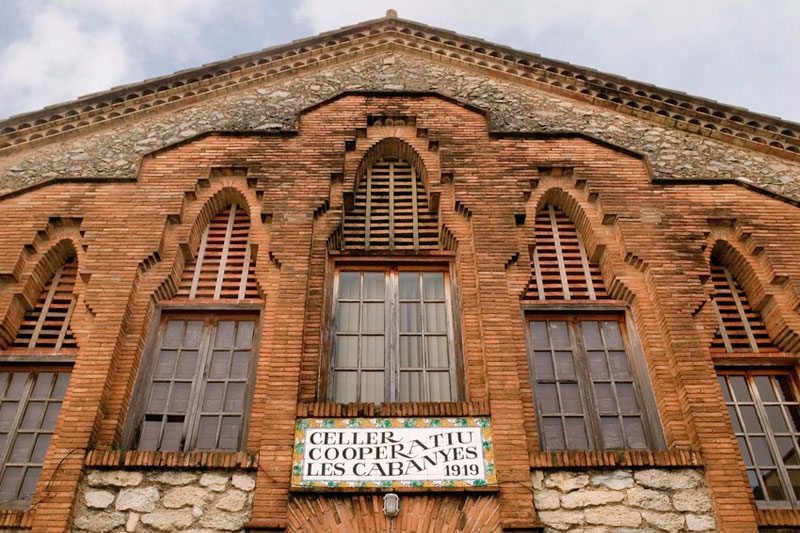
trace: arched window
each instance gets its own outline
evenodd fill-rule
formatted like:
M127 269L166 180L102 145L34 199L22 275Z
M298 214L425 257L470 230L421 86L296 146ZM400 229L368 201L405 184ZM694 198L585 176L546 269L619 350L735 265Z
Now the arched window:
M14 356L14 366L0 368L0 458L2 465L0 472L0 501L9 502L29 500L34 493L70 378L70 365L78 347L70 327L70 323L77 299L74 293L77 273L77 259L73 256L65 260L44 285L33 307L25 315L13 341L5 352L0 352L0 356Z
M244 440L257 348L259 313L252 305L259 297L250 242L250 215L236 202L224 205L210 220L203 232L197 253L185 266L176 296L170 302L162 302L149 350L140 369L140 376L125 440L142 450L239 450Z
M535 240L529 284L521 300L527 311L530 361L542 446L546 450L573 449L642 449L659 447L660 440L649 382L639 355L633 351L635 333L626 319L627 307L610 301L598 264L590 260L574 222L556 201L548 201L537 212L534 225Z

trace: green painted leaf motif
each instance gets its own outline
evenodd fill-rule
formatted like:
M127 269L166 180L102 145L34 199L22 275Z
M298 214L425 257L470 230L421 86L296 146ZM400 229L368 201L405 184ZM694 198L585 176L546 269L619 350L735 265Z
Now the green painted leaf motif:
M322 423L322 427L329 428L333 427L334 425L334 420L332 419L324 419Z
M384 481L380 483L381 488L382 487L390 487L392 486L392 482L388 481Z
M421 481L412 481L411 484L412 487L421 487L423 486L423 482Z
M488 418L479 418L477 421L478 425L482 427L483 428L485 428L489 426L490 422Z
M430 426L433 427L437 427L441 426L441 420L437 419L432 419L430 422Z
M328 483L327 481L327 486L330 487L337 487L338 485L338 483L337 482L329 481Z
M490 442L488 441L484 441L483 444L483 448L488 451L492 449L492 446Z
M407 428L414 427L416 426L416 420L414 419L406 419L403 424L403 426Z
M295 445L294 449L296 453L298 453L302 454L304 451L304 445L303 443L299 443Z
M293 467L293 474L297 475L301 475L302 474L302 470L300 466L298 465ZM302 484L305 486L308 482L306 482Z
M488 464L487 466L486 464L486 469L485 469L487 474L493 474L495 469L493 464Z
M475 486L486 486L487 484L487 482L483 480L477 480L472 483L474 487Z
M347 425L350 427L361 427L361 421L357 419L349 419Z
M455 486L455 482L453 481L446 481L442 482L441 486L446 487L453 487Z
M304 419L300 420L298 420L296 426L298 430L305 430L308 426L308 421Z
M459 418L461 419L457 419L457 425L462 426L466 426L467 424L467 420L464 418Z

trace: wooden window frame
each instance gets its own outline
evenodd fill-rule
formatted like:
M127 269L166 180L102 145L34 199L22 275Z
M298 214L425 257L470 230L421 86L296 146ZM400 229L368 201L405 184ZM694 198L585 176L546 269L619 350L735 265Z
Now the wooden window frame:
M337 308L338 304L339 274L344 271L395 273L394 279L386 281L385 320L384 398L381 403L399 403L399 374L400 370L399 351L399 304L398 281L400 272L441 272L444 277L445 305L448 330L448 353L450 361L450 380L451 402L462 401L466 396L462 359L460 321L456 319L458 315L458 294L456 278L450 258L451 254L437 254L430 257L371 257L367 260L364 256L337 257L332 263L329 278L327 297L330 303L326 307L330 312L325 321L327 325L323 332L323 349L327 358L327 364L320 366L319 382L321 386L320 396L335 404L334 368ZM409 403L430 403L424 400ZM424 388L428 390L427 383Z
M754 381L755 376L775 376L780 375L787 376L791 385L795 403L800 401L800 381L795 367L745 366L717 366L716 371L718 377L736 375L743 376L760 424L767 442L770 454L775 462L775 468L789 499L783 501L755 500L758 509L800 509L800 498L794 494L787 470L775 440L775 432L766 410L759 390ZM740 419L740 403L746 403L736 401L732 403ZM749 432L742 431L749 449L751 449ZM800 446L800 442L795 439L795 451ZM731 434L738 438L732 425ZM760 466L754 465L756 470L760 470ZM728 408L729 402L723 400ZM744 460L739 449L740 457Z
M613 304L587 305L565 304L567 305L528 305L523 308L526 341L528 349L528 361L537 421L539 421L539 447L546 451L544 431L541 423L543 416L536 398L536 372L533 357L533 343L530 330L530 321L563 321L569 324L570 343L581 402L584 412L588 449L579 451L614 451L618 448L601 448L602 434L600 427L600 414L595 405L593 383L589 372L587 352L581 335L576 334L577 329L582 321L616 321L619 326L637 400L640 404L640 415L648 448L634 449L640 451L653 451L666 449L662 426L651 384L644 360L643 350L627 307Z
M204 321L204 328L227 317L249 317L253 318L255 328L251 351L242 417L237 449L232 451L245 451L252 410L253 396L260 344L262 320L262 304L232 303L215 305L182 303L174 305L164 301L155 311L148 332L147 341L143 350L135 385L121 440L125 449L136 450L139 444L139 434L147 408L146 404L152 385L159 348L162 343L166 322L171 319L195 319ZM194 447L197 437L196 429L202 408L200 401L202 396L201 385L208 372L209 355L200 353L200 357L204 358L203 366L198 368L194 377L183 432L181 451L195 451ZM211 347L202 343L210 342L213 333L204 334L199 351L211 352ZM214 451L204 449L196 451Z

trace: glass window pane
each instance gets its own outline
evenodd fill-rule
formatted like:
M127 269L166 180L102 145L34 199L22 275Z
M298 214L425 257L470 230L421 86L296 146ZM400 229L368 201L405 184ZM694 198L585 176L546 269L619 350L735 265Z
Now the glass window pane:
M180 346L183 334L184 322L180 320L169 320L167 324L164 335L163 346L170 347L178 347Z
M339 274L338 297L340 299L348 299L357 300L359 299L360 285L360 272L342 272Z
M788 428L784 420L782 410L779 405L768 405L764 407L766 411L772 432L777 433L783 433L788 431Z
M168 382L156 382L152 385L148 407L148 411L155 412L165 412L166 410L167 401L170 387Z
M37 436L31 458L31 463L39 464L43 464L51 438L51 434L47 433L42 433Z
M737 437L738 446L742 455L743 460L746 466L751 466L754 464L748 448L746 441L744 437Z
M754 376L754 380L756 384L760 398L762 402L773 402L778 401L773 390L770 377L763 375L758 376Z
M610 374L609 373L606 361L605 353L601 351L589 351L587 354L591 378L594 380L604 380L609 379Z
M602 329L603 335L607 349L612 350L624 350L624 345L621 334L619 323L615 321L602 321Z
M584 419L576 417L569 417L565 419L565 429L567 440L567 448L572 449L583 450L588 449L588 443L586 435Z
M188 407L191 388L191 383L185 382L173 383L168 408L170 412L185 412Z
M789 469L788 472L790 481L794 494L796 498L800 498L800 470L794 469Z
M160 450L167 451L176 451L181 449L183 426L183 417L169 416L165 425L163 435Z
M52 431L56 424L60 410L61 406L61 401L48 403L42 423L41 428L46 431Z
M554 353L554 359L557 377L561 380L570 380L575 379L575 373L573 364L572 353L567 351L558 351Z
M578 414L583 414L579 389L577 384L561 384L560 386L562 409L562 413Z
M157 419L150 419L146 418L142 426L138 449L145 451L153 451L158 449L158 442L160 435L162 421L160 417Z
M626 380L631 379L627 357L625 351L611 351L608 355L610 364L612 377L615 379Z
M598 322L594 321L581 321L581 327L585 346L587 350L603 350L604 346L599 331Z
M382 333L384 330L384 303L366 303L362 304L362 322L361 333Z
M547 331L547 323L543 321L531 321L530 324L531 339L534 350L549 350L550 346Z
M422 372L414 372L404 371L400 373L400 402L418 402L423 400L422 393Z
M637 449L642 449L647 448L647 444L641 417L624 417L623 422L628 448Z
M16 415L19 404L18 402L10 402L6 401L0 407L0 431L5 432L10 431L14 418Z
M619 449L624 447L619 421L616 417L601 417L601 427L604 444L606 449Z
M748 478L753 489L753 493L756 500L765 500L764 492L761 486L761 481L759 477L756 472L752 470L747 471Z
M796 405L785 405L785 410L788 417L789 422L791 431L796 432L800 432L800 408Z
M773 378L776 381L778 390L779 398L780 401L796 401L794 393L791 384L791 380L788 375L778 375Z
M447 333L446 308L445 303L425 303L425 329L427 333Z
M756 464L762 466L770 466L774 465L773 459L768 447L767 441L765 437L755 437L751 436L749 440L756 460Z
M425 272L423 274L424 296L425 300L445 300L444 283L444 275L440 272Z
M361 358L362 368L384 368L384 354L385 340L383 336L361 336Z
M336 368L358 368L358 350L359 336L338 335L336 339L334 362Z
M227 388L224 408L226 413L244 413L245 383L235 382L233 383L229 383Z
M217 442L217 426L219 417L215 416L201 416L198 426L197 435L197 441L196 446L200 449L212 449L216 448Z
M787 498L778 474L777 470L769 470L761 472L769 499L773 501L779 501L786 500Z
M446 336L426 336L428 363L428 368L449 368L449 355L448 340Z
M37 483L42 469L38 467L28 467L25 473L19 494L19 498L24 499L30 499L35 492Z
M543 414L556 414L561 412L559 406L557 386L554 384L538 384L536 388L536 394L539 404L540 409Z
M159 355L155 371L155 378L165 378L170 379L173 375L175 366L177 359L177 351L173 350L162 350Z
M6 399L20 399L23 392L25 384L28 378L28 372L16 372L12 374L6 394Z
M401 335L399 344L400 354L400 368L418 368L423 366L422 337L420 336Z
M536 380L543 380L554 379L555 377L553 366L551 353L549 351L545 352L534 352L534 360L536 376Z
M542 424L542 428L544 436L545 449L550 450L558 450L566 448L560 418L552 417L544 417Z
M594 387L596 398L596 403L598 411L602 413L618 413L617 408L613 393L612 387L610 383L595 383Z
M2 480L0 480L0 499L7 500L12 500L18 497L20 487L22 482L22 478L24 469L21 467L6 467L3 474Z
M399 298L402 300L420 300L421 298L419 284L419 275L414 272L399 272Z
M617 398L619 405L619 412L623 414L637 414L639 411L637 404L636 394L632 383L622 382L624 383L616 383L615 387L616 387Z
M198 352L193 350L184 350L180 354L176 371L175 376L178 379L192 379L194 376L196 368L198 356ZM226 375L227 373L227 367L226 370Z
M775 439L779 455L785 465L798 465L797 455L794 446L794 438L786 436L788 437L776 437Z
M385 298L385 280L384 282L385 275L381 272L364 272L363 300L379 300L383 301Z
M761 433L762 428L754 406L750 405L741 405L739 408L745 428L748 433Z
M30 457L33 445L33 439L34 435L30 433L18 433L13 443L9 457L8 462L13 463L27 463Z
M215 350L212 354L212 358L208 376L213 379L219 379L227 377L229 373L230 359L230 352L226 350L222 351Z
M361 396L360 401L362 402L381 403L384 399L384 372L367 371L369 372L361 372Z
M420 304L416 303L399 303L399 331L402 333L418 333L422 332L421 327Z
M233 348L235 323L234 321L220 321L217 327L215 338L215 348L228 349Z
M38 402L30 401L28 403L20 425L20 429L34 429L38 428L44 412L45 406L45 402Z
M359 330L359 312L360 304L356 303L339 303L337 309L337 331L342 332L352 332L357 333Z
M215 383L207 383L203 401L202 408L203 412L214 413L222 411L224 388L224 383L215 382Z
M248 377L251 354L249 351L234 351L231 368L230 377L234 379L245 379Z
M183 346L187 348L194 348L199 347L203 329L203 321L190 321L187 322L185 334L183 342Z
M236 349L242 350L247 349L249 350L252 346L254 327L255 323L251 321L239 321L237 329L235 345Z
M734 395L737 402L750 402L751 398L744 376L734 375L728 377Z
M725 376L719 375L718 379L725 402L731 402L732 400Z
M566 322L554 321L549 323L549 328L552 345L555 350L570 350L571 346Z
M241 417L237 416L223 416L221 424L219 442L218 448L224 450L234 450L238 449L238 445L241 422Z
M429 382L429 397L428 401L435 402L448 402L452 401L451 386L450 376L448 372L428 372Z
M358 391L357 386L357 379L358 373L350 371L336 371L334 374L334 401L341 403L351 403L357 401L357 395Z
M728 413L730 418L734 433L741 433L742 429L738 419L738 415L735 410L735 409L732 405L728 405Z
M53 372L40 372L37 376L31 395L31 398L49 398L50 391L54 376Z

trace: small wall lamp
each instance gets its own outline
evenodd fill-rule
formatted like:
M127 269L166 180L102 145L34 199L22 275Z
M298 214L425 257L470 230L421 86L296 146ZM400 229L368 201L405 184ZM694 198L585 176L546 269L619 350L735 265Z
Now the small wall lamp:
M384 496L383 507L383 512L387 517L392 518L396 516L399 512L399 496L394 493L389 493Z

